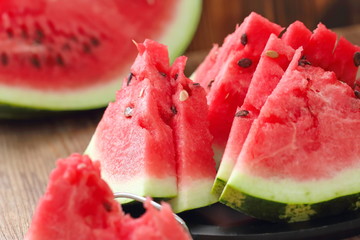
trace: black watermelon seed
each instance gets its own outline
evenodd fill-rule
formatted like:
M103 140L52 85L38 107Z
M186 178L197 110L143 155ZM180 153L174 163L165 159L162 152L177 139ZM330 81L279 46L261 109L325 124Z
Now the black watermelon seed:
M34 42L38 44L41 44L45 36L44 35L43 31L40 29L36 29L35 32L35 37Z
M303 56L299 59L298 64L298 65L304 67L306 65L311 65L311 64L306 58L306 56Z
M360 99L360 91L356 90L354 90L354 93L357 98Z
M129 86L131 82L133 75L134 77L133 73L131 73L128 75L127 82L127 86Z
M241 44L245 46L246 45L248 41L247 34L245 33L241 35Z
M171 110L174 115L177 114L177 110L175 106L171 106Z
M106 201L104 201L103 204L104 209L108 212L111 212L112 211L112 207L111 203L110 203Z
M356 67L359 67L360 65L360 52L355 52L354 56L353 57L354 63Z
M168 76L167 75L167 74L163 72L158 72L164 77Z
M213 83L215 80L211 80L207 86L209 88L211 88Z
M282 38L282 37L286 31L288 29L285 28L279 33L278 38Z
M1 62L3 66L4 66L8 65L9 61L8 55L7 54L3 52L2 54L1 52L1 56L0 59L1 57Z
M174 76L174 80L177 80L178 76L178 74L175 74Z
M90 43L95 47L99 46L100 44L100 40L98 38L92 37L90 39Z
M200 86L200 83L193 83L194 86Z
M87 54L91 53L91 46L87 43L83 43L83 52Z
M9 38L13 38L14 34L13 30L11 29L7 29L6 32Z
M241 67L246 68L250 67L252 64L252 60L248 58L242 58L244 59L240 59L237 64Z
M126 107L124 111L124 114L126 118L128 118L132 117L133 113L133 108L131 107Z
M62 55L58 54L57 55L55 58L56 63L60 66L65 66L65 63L63 58Z
M21 37L25 39L28 39L29 36L26 28L24 27L22 27L21 30Z
M41 65L39 57L35 55L34 54L31 58L30 56L30 62L34 67L39 69L40 67L41 69Z
M235 115L237 117L246 117L249 113L249 111L247 110L242 110L238 111Z

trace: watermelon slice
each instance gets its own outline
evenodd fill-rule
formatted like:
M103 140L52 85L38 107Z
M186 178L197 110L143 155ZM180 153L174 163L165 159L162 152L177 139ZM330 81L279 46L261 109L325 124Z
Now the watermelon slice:
M336 75L332 72L326 72L321 68L303 64L301 48L299 49L282 78L263 106L258 117L253 123L227 184L221 196L220 201L234 208L258 218L274 221L285 221L289 222L304 221L317 217L342 213L346 211L358 209L360 196L360 157L360 150L355 143L360 140L356 133L360 122L360 101L348 85L337 80Z
M242 105L245 96L252 77L262 52L269 37L273 33L277 35L281 32L282 28L259 15L255 13L251 13L240 26L236 28L235 32L226 37L222 46L219 49L216 44L210 54L195 72L193 80L200 83L208 91L207 100L209 107L210 132L214 137L214 150L218 156L221 156L226 144L235 112L238 106Z
M115 98L115 92L121 85L122 80L127 76L132 60L136 55L136 49L133 45L132 40L143 42L145 38L152 38L169 45L172 60L183 51L191 39L199 18L201 6L201 0L170 0L165 2L155 1L136 0L132 1L120 0L101 1L97 0L90 2L83 0L64 0L60 1L38 0L29 2L20 0L5 0L0 2L0 12L2 19L0 26L0 103L7 106L1 109L3 116L15 116L24 109L36 109L61 111L66 110L91 109L105 106ZM12 107L9 112L8 104ZM36 110L34 114L40 113Z
M217 197L211 193L211 189L216 173L215 163L211 146L213 139L209 131L209 123L207 120L208 109L206 101L206 91L198 84L194 83L184 75L184 71L187 58L183 56L176 59L172 67L170 76L173 76L174 93L172 97L173 101L173 110L175 114L172 120L172 126L174 133L174 143L176 151L178 193L176 197L170 201L172 208L176 212L202 207L217 202Z
M84 240L108 240L121 239L125 240L150 239L157 239L161 240L170 239L191 239L189 235L182 226L176 221L169 205L164 202L160 211L156 209L151 205L149 199L145 204L146 212L140 217L135 219L123 212L119 204L114 199L112 192L104 180L101 179L99 165L98 163L94 163L86 156L82 156L78 154L74 154L66 159L59 159L57 162L57 167L51 174L47 189L45 194L40 200L27 234L24 240L46 240L50 239L55 240L75 239Z
M220 196L221 193L227 181L236 162L238 156L252 124L259 114L260 110L268 97L276 86L294 55L294 49L287 45L275 35L272 34L269 39L262 54L257 68L253 76L246 96L243 105L238 109L234 119L226 148L219 167L213 188L213 192Z
M93 160L100 160L102 167L102 176L108 183L114 192L129 192L137 195L164 198L174 197L177 193L176 178L175 152L173 142L173 135L171 127L164 122L157 106L157 89L153 86L148 78L146 78L137 84L130 85L120 90L117 94L117 101L110 103L106 110L102 119L99 123L88 147L85 153L89 155ZM158 73L159 78L164 77ZM172 108L169 104L168 109ZM160 79L163 83L164 79Z
M165 46L151 40L147 40L138 44L139 53L131 69L130 75L118 93L116 102L109 104L98 126L86 151L94 160L99 160L102 164L102 173L104 178L110 185L113 191L128 192L138 195L165 198L176 197L171 201L173 208L177 212L209 205L217 200L211 193L212 182L215 177L215 164L211 147L212 139L208 129L206 95L204 89L187 78L183 73L186 61L185 57L178 58L170 68L168 54Z

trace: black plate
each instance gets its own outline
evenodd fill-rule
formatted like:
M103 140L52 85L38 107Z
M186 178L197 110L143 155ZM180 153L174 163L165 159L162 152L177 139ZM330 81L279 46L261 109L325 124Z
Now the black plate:
M340 216L328 217L325 219L320 219L306 222L286 224L287 223L273 223L256 219L240 213L220 203L217 203L210 206L185 212L178 214L186 223L194 240L286 240L298 240L302 239L311 240L337 240L360 235L360 211L348 213ZM141 204L127 204L122 206L125 212L129 213L134 217L140 216L144 211Z
M312 221L288 224L284 223L274 223L258 220L240 213L222 204L218 203L211 206L182 213L178 215L185 221L189 228L194 240L236 239L243 240L283 240L314 239L319 240L324 239L328 240L335 239L342 239L353 236L360 235L360 211L345 214L340 216L329 217Z

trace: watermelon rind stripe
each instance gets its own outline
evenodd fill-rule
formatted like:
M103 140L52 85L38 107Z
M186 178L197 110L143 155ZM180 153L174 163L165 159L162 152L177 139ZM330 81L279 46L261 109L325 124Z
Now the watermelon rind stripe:
M291 222L308 220L314 217L323 216L329 212L329 209L326 210L322 207L336 208L331 215L348 210L360 209L360 166L354 166L338 172L335 175L328 178L309 180L280 179L276 178L264 178L248 175L243 172L233 171L233 172L220 197L219 201L233 208L259 218L274 221L286 221ZM308 210L308 217L304 216L304 210ZM287 212L294 210L291 216ZM249 206L254 203L254 207Z
M122 80L129 72L131 61L128 66L124 66L124 71L105 85L100 85L92 86L86 89L62 91L41 91L28 88L14 87L0 85L0 110L2 113L0 117L9 118L15 117L18 115L25 117L41 113L37 110L49 110L49 112L40 112L43 114L50 114L54 111L68 111L94 109L104 107L110 102L114 100L116 90L120 89ZM182 53L190 43L198 25L201 16L202 0L183 0L178 7L172 22L168 24L167 28L156 40L168 46L170 54L170 59L173 60ZM23 110L28 113L21 115ZM35 110L32 114L31 109Z
M357 193L339 197L326 201L314 203L285 203L272 201L257 197L241 192L229 185L227 185L221 198L220 197L220 202L230 207L248 215L256 218L273 222L289 222L287 223L307 221L314 219L330 216L334 216L348 212L360 210L360 193Z

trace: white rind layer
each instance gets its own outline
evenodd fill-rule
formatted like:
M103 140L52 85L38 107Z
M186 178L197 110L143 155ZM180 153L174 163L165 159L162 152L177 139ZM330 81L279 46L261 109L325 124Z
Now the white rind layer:
M128 74L132 60L129 60L129 64L123 68L123 71L116 77L103 85L95 85L85 89L62 91L54 91L50 90L44 91L24 87L0 85L0 109L2 104L16 107L31 108L36 109L57 111L91 109L103 107L115 99L115 94L116 90L120 89L122 85L122 81ZM158 37L155 40L168 46L171 60L183 52L190 42L196 30L201 14L202 0L181 0L172 22L167 25L167 29Z
M227 183L231 187L249 195L263 199L289 204L310 204L328 201L332 199L353 194L360 192L360 165L358 166L349 167L346 169L338 172L333 176L328 179L324 179L301 181L296 181L291 179L265 178L255 176L251 176L243 172L236 170L233 171Z
M181 187L183 185L179 184L178 192L177 196L169 201L171 205L174 212L180 212L188 210L202 207L210 205L218 201L217 196L211 193L211 189L213 184L213 179L207 178L202 179L194 179L189 185Z

